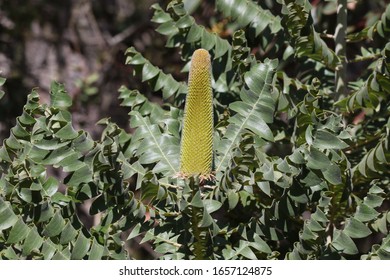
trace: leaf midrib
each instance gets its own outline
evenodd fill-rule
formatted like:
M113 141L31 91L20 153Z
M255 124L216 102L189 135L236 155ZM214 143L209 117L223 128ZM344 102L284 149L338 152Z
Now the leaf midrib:
M268 67L266 77L264 81L264 84L261 91L258 96L257 100L252 107L251 111L250 112L242 123L234 137L229 147L224 155L215 171L216 173L219 172L219 171L227 156L231 150L235 143L237 138L238 138L241 133L242 130L249 118L253 113L254 112L256 107L260 100L261 95L262 95L267 83L268 76L271 71L269 71L269 64ZM241 102L245 102L243 101L241 100Z
M142 121L146 127L149 133L152 137L153 141L156 145L157 146L160 153L168 164L172 171L176 173L178 172L173 166L169 160L166 155L161 148L157 140L151 130L148 124L143 117L141 117Z

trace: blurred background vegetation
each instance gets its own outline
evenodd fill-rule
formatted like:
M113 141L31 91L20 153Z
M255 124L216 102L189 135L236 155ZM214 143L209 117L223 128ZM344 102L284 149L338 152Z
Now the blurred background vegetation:
M75 125L88 131L96 138L100 135L100 127L95 125L99 119L109 116L117 123L123 127L128 124L127 111L118 106L117 90L123 84L127 85L131 83L133 87L142 89L142 85L135 79L130 80L131 69L124 65L124 51L130 46L134 46L158 65L162 65L165 58L164 65L173 65L174 56L165 54L163 38L155 34L150 22L151 14L150 6L155 1L147 0L101 0L97 1L87 0L42 0L17 1L0 0L0 74L8 79L4 88L7 94L0 102L0 141L7 137L16 117L20 114L28 93L37 86L43 99L47 98L51 81L56 80L64 84L74 100L73 115Z

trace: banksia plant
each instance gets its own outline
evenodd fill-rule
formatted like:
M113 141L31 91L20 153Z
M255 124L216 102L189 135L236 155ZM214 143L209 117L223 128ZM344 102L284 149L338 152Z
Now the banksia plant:
M156 66L132 46L126 52L126 62L139 78L128 83L132 87L142 81L147 94L123 85L120 89L121 104L129 113L129 127L123 129L112 121L110 111L98 124L104 128L97 140L72 122L72 112L84 106L67 94L64 85L54 82L50 89L50 102L46 104L39 99L39 91L34 90L29 94L21 115L9 123L16 124L8 133L2 130L8 123L0 123L0 135L9 135L0 140L0 260L17 259L198 259L224 260L259 259L390 259L390 42L390 5L380 0L373 10L368 8L367 1L358 1L347 9L346 0L340 1L335 11L333 1L267 1L267 5L258 5L260 1L226 0L207 1L215 3L215 13L206 13L211 19L203 19L204 9L187 9L182 0L170 0L165 9L157 3L153 5L153 22L160 26L155 30L165 36L169 53L180 51L181 58L192 58L188 85ZM7 114L13 83L1 91L4 80L0 77L0 120ZM178 63L165 69L180 69L186 62L166 58L164 64ZM183 123L182 97L188 91ZM253 269L252 275L260 275L263 271ZM154 46L161 48L160 35ZM208 51L213 54L212 70ZM331 10L338 15L322 14ZM311 18L315 9L316 21ZM197 22L208 22L208 27Z
M204 49L198 49L193 53L189 75L188 86L188 94L186 99L184 117L184 122L182 134L181 147L180 173L185 176L189 176L198 174L206 176L211 173L212 162L213 124L213 113L211 79L211 65L209 52Z

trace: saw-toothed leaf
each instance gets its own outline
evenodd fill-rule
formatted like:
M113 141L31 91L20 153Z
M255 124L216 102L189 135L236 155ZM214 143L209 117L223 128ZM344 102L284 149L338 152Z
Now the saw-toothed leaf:
M260 34L268 27L270 28L272 33L278 32L281 28L281 20L279 16L275 16L268 10L264 10L261 6L256 3L252 1L244 0L217 0L216 2L218 11L219 9L225 16L230 17L237 23L240 28L244 27L249 26L255 30L255 35L257 36Z
M233 152L241 139L242 135L246 132L251 132L269 141L273 141L273 135L271 130L266 123L273 123L273 117L276 101L275 97L272 93L273 76L277 65L277 60L266 60L262 63L255 64L250 71L245 74L244 79L249 89L243 89L240 95L242 101L238 101L231 104L229 108L237 113L229 119L230 123L226 129L226 132L216 150L216 172L224 170L233 156Z

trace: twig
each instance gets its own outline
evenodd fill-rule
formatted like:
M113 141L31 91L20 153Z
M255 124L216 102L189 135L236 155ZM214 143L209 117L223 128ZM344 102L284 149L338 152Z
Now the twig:
M180 186L174 185L167 183L160 182L159 181L160 185L165 186L168 188L176 189L180 190L184 189Z
M379 54L374 54L372 55L361 57L356 58L352 60L346 61L349 63L356 63L365 61L370 60L375 60L381 57L383 55Z
M108 39L108 42L109 46L116 46L127 38L131 36L136 31L136 27L132 25L130 26L121 32L112 37Z
M335 36L331 34L328 34L320 33L320 36L321 38L330 39L334 40L335 38Z
M335 101L345 97L347 93L346 78L346 41L347 19L347 0L338 0L337 13L337 24L335 34L335 46L336 44L335 51L336 55L340 58L341 62L336 68L335 77L335 82L336 88Z
M383 134L379 134L370 139L365 141L361 143L357 144L353 146L350 146L348 149L344 150L344 152L350 155L359 152L361 148L365 147L372 144L373 143L378 143L378 140L381 139L382 135Z
M201 208L196 207L192 205L191 208L191 224L193 236L194 236L193 251L195 259L200 260L207 259L206 252L207 233L204 228L199 226L203 214ZM199 187L200 181L198 177L195 177L193 182L191 178L189 181L192 194L192 199L200 189Z

